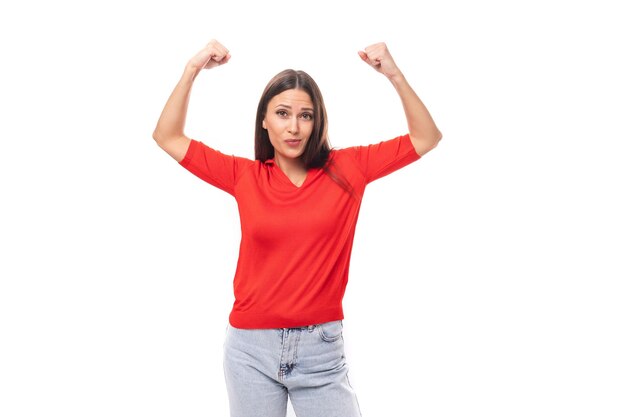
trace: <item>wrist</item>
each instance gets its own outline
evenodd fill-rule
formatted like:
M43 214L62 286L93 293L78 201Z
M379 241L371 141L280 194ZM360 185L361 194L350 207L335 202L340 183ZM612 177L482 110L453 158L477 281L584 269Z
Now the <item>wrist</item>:
M200 72L202 68L198 68L194 65L190 63L188 63L185 67L183 74L183 79L191 81L195 80L195 79Z
M387 77L391 83L395 86L402 84L407 82L406 79L403 74L399 69L397 72L387 75Z

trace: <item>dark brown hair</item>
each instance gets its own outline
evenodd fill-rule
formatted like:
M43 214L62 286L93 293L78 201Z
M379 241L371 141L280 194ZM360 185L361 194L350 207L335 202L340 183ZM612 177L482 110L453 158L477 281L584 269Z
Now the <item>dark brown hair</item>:
M307 93L313 103L313 129L301 157L306 169L321 168L338 184L345 190L353 195L353 189L346 179L332 168L332 162L329 158L331 148L328 136L328 118L321 91L312 77L305 72L300 70L286 69L274 76L265 87L258 104L255 126L255 159L264 162L274 157L274 149L270 141L267 130L263 128L263 121L266 115L269 102L273 97L287 90L294 89L301 90Z

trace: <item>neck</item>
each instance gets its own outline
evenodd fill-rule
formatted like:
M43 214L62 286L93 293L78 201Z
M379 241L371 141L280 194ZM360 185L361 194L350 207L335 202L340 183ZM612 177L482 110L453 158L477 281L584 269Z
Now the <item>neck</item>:
M279 168L295 186L299 187L303 184L305 180L307 175L307 171L305 166L303 162L299 159L288 159L284 158L276 157L275 162Z
M276 165L288 176L293 175L299 175L307 172L306 168L304 164L300 158L297 159L283 158L276 154L275 161Z

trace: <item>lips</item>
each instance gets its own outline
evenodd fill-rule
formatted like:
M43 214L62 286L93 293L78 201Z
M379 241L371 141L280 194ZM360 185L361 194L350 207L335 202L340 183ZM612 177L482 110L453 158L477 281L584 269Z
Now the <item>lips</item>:
M295 147L299 145L301 141L302 140L296 139L288 139L284 141L288 146Z

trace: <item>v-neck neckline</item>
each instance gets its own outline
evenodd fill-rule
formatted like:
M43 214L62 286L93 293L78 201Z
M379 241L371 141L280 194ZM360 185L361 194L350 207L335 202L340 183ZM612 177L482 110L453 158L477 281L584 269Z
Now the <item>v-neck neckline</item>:
M308 181L310 177L311 172L310 171L312 170L307 170L304 179L300 185L299 186L295 184L279 166L274 161L273 165L274 169L278 171L279 173L279 177L285 182L295 189L300 189L307 184Z
M300 189L307 184L311 175L311 169L307 170L304 178L302 182L299 186L294 183L288 176L280 167L276 162L277 161L273 158L266 161L266 165L268 162L274 170L278 171L278 177L282 180L280 181L285 183L292 188L297 190Z

